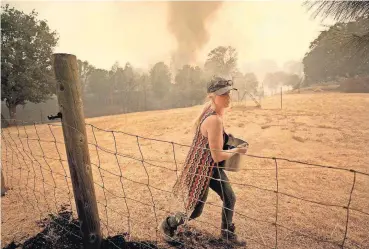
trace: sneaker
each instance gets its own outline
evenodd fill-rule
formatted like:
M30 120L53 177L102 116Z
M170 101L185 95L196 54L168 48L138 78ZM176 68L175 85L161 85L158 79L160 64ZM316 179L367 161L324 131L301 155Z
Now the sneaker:
M176 239L174 237L176 229L176 228L171 227L168 221L168 219L171 217L166 217L168 218L165 218L159 227L159 229L161 232L163 236L163 239L167 242L172 242Z
M221 234L222 239L227 241L228 242L229 242L236 246L241 246L245 247L247 243L246 242L246 241L238 239L237 235L235 233L235 226L233 223L228 226L228 229L222 229Z
M163 221L159 227L159 229L163 235L164 240L167 242L176 243L178 240L175 234L176 231L179 226L184 224L186 219L186 215L184 213L178 212L173 216L169 216L163 220Z

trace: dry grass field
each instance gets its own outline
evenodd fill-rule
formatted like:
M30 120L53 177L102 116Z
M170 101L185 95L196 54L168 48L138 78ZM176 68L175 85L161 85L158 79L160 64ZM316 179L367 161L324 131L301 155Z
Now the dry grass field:
M276 239L276 228L274 224L277 210L277 234L278 248L339 248L344 239L348 212L346 248L369 248L369 175L347 171L313 166L284 160L277 160L278 195L274 192L277 187L275 160L244 155L242 161L242 170L238 172L227 172L237 198L234 220L240 237L246 238L249 248L274 248ZM201 109L201 105L189 108L126 114L86 119L91 162L102 229L105 236L129 232L133 240L144 240L157 241L160 247L167 247L156 234L157 224L169 213L181 210L181 204L176 202L171 195L172 187L176 180L187 152L192 140L191 122ZM311 94L289 94L283 96L283 109L280 110L280 96L267 97L262 102L262 109L254 108L252 102L233 104L224 121L226 131L247 140L250 145L248 155L275 157L349 169L369 174L369 155L368 151L369 137L369 94L315 93ZM35 221L45 218L50 213L56 213L60 206L67 205L76 213L60 123L12 127L2 130L2 167L6 185L11 188L1 200L1 241L3 247L12 241L21 242L42 230ZM218 238L220 230L221 203L217 195L210 190L207 204L201 217L188 223L192 228ZM344 208L350 202L349 212ZM355 185L350 199L355 175Z

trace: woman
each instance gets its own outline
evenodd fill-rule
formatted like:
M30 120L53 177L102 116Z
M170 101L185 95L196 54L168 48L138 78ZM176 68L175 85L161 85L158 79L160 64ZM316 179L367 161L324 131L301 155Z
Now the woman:
M230 83L231 82L219 77L217 77L210 82L207 89L208 97L209 101L206 103L202 112L196 120L195 124L196 130L192 145L186 159L182 173L174 187L174 192L178 197L181 193L184 202L187 215L180 213L165 218L160 227L166 241L173 241L175 232L178 226L184 224L185 219L191 220L200 216L204 207L207 198L209 187L217 193L223 202L222 215L221 234L222 238L241 246L247 243L238 240L235 231L235 227L232 222L234 209L236 198L228 179L223 169L225 160L229 159L236 153L245 154L248 148L234 148L230 149L227 145L228 137L224 130L223 123L223 117L225 110L230 104L230 91L235 90Z

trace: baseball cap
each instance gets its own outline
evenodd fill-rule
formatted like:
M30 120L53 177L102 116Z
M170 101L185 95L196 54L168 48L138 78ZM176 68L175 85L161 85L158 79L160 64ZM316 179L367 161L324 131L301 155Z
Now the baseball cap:
M230 91L231 90L237 90L237 89L233 87L233 81L231 80L227 80L223 78L219 77L214 77L210 82L208 85L207 89L207 93L214 93L217 95L221 95L226 93Z

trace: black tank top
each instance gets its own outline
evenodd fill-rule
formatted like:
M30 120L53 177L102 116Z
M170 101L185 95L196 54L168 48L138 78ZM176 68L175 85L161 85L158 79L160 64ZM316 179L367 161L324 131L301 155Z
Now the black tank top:
M223 130L223 150L228 150L231 148L229 147L231 146L227 145L229 138L228 134ZM220 161L218 165L219 168L223 168L225 165L225 160L221 161Z

